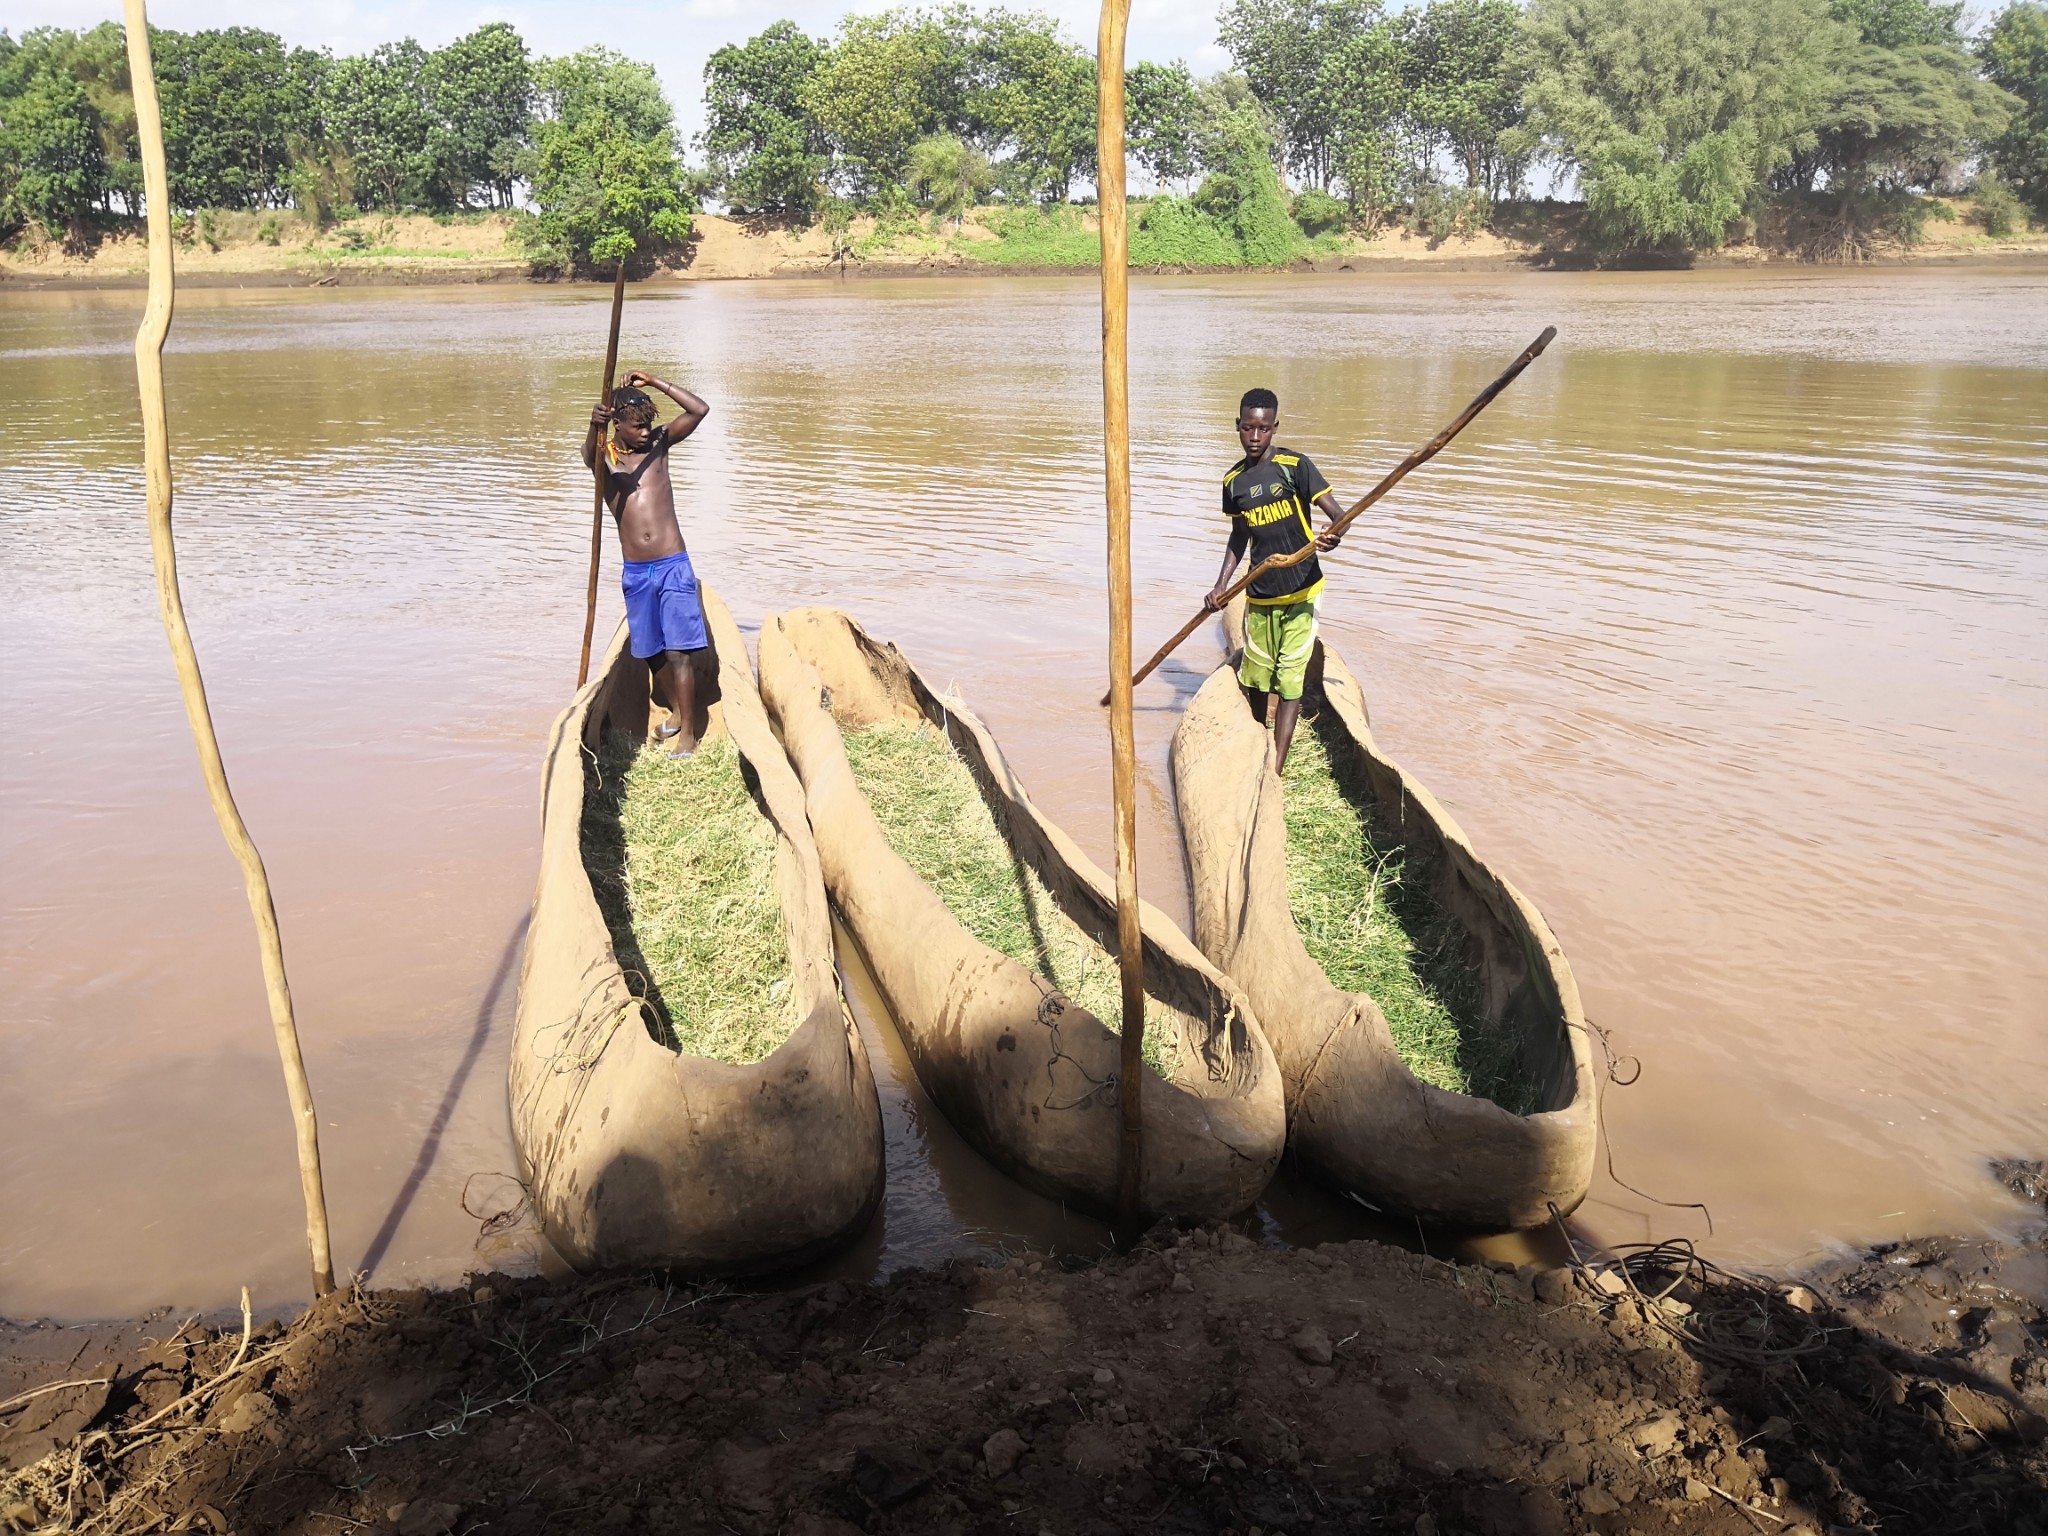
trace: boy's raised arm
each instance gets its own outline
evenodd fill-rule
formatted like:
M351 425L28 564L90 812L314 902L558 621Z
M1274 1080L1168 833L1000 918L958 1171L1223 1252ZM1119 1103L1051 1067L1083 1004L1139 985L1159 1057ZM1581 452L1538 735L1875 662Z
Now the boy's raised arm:
M678 406L681 414L671 419L665 430L668 443L674 445L691 435L711 411L708 403L688 389L668 383L641 370L631 370L625 382L632 387L650 387L662 393Z
M593 408L587 433L581 448L581 458L586 467L594 471L598 446L605 428L611 420L614 414L611 408L600 403Z

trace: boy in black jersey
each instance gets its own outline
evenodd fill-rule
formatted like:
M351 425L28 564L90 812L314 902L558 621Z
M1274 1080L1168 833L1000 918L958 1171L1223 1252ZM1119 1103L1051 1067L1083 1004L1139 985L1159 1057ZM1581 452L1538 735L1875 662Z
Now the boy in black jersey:
M1308 457L1274 444L1278 420L1276 394L1256 387L1243 395L1236 427L1245 455L1223 478L1222 508L1232 527L1220 573L1205 602L1212 612L1224 606L1223 594L1248 547L1254 567L1269 556L1292 553L1312 544L1316 551L1334 551L1341 539L1335 532L1313 533L1308 507L1318 505L1332 523L1340 514L1328 482ZM1312 552L1302 563L1266 573L1249 587L1245 647L1238 676L1257 719L1266 722L1269 693L1280 700L1274 719L1276 771L1282 771L1300 711L1306 671L1316 639L1316 604L1324 582L1317 556Z

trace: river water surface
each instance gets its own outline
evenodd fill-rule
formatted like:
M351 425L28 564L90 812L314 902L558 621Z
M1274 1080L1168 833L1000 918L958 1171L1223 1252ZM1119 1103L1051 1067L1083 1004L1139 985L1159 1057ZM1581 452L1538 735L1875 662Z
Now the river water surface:
M1347 500L1444 421L1546 323L1559 341L1452 449L1381 504L1333 561L1325 631L1363 678L1379 736L1549 916L1632 1085L1605 1098L1617 1183L1603 1172L1582 1219L1609 1241L1691 1234L1727 1262L1788 1264L1832 1244L2020 1223L1983 1160L2048 1148L2048 278L2024 273L1927 272L1139 279L1131 316L1139 651L1172 632L1214 577L1235 398L1255 382L1279 390L1285 442L1314 456ZM606 293L527 287L398 291L199 291L182 296L168 364L184 586L235 789L272 869L321 1121L339 1265L386 1283L451 1279L477 1260L475 1210L495 1208L512 1167L503 1085L546 728L574 684L590 495L574 451L599 367ZM208 815L153 604L130 349L140 293L0 295L0 1313L88 1316L303 1292L302 1232L289 1129L240 882ZM766 611L818 601L846 607L984 713L1042 803L1105 862L1108 834L1096 291L1092 279L677 284L631 292L621 359L693 385L716 412L675 461L690 546L751 633ZM1044 1215L899 1099L892 1124L907 1160L864 1262L886 1265L961 1237L1040 1231ZM1205 633L1140 690L1142 886L1171 912L1188 910L1166 756L1177 712L1221 652ZM601 633L618 613L608 558Z

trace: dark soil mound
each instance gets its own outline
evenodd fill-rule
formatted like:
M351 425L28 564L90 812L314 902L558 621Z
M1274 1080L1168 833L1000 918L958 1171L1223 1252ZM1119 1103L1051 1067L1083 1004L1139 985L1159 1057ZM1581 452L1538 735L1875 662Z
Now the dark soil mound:
M884 1285L747 1294L616 1275L566 1287L484 1276L466 1292L345 1293L251 1337L238 1368L212 1386L241 1344L241 1332L102 1341L114 1380L0 1409L13 1452L59 1448L0 1485L0 1524L79 1528L331 1533L739 1532L1244 1533L1375 1530L1414 1532L2048 1531L2048 1449L2042 1445L2048 1248L1921 1244L1779 1289L1632 1266L1633 1291L1613 1271L1514 1273L1458 1266L1369 1243L1280 1252L1214 1229L1156 1235L1132 1255L1082 1267L1032 1257L903 1274ZM27 1384L90 1375L86 1332L33 1327L0 1335ZM39 1448L22 1421L52 1415Z

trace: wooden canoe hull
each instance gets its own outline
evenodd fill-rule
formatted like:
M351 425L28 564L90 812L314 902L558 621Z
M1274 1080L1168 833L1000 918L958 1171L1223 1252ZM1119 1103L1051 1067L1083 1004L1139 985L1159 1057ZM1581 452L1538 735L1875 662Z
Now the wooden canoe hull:
M526 941L510 1074L513 1131L529 1199L551 1244L578 1269L644 1264L704 1274L766 1271L803 1262L850 1239L866 1224L881 1196L884 1173L879 1102L865 1050L838 995L829 912L801 790L761 707L742 638L720 599L706 586L702 596L719 670L711 732L727 732L757 778L759 801L777 832L776 870L800 1023L779 1049L755 1064L737 1066L679 1053L651 1038L622 970L582 857L584 758L607 726L643 738L650 710L647 666L631 657L622 625L598 673L555 722L547 751L543 798L541 869Z
M1115 905L1112 881L1033 805L990 734L964 703L940 697L893 646L878 644L847 615L809 608L768 620L761 635L761 691L806 790L828 890L894 1015L923 1086L964 1136L996 1166L1033 1189L1098 1213L1113 1213L1117 1197L1119 1036L1027 968L977 941L887 841L848 765L841 732L888 720L926 720L946 731L969 768L998 797L1016 849L1078 925L1114 953ZM1183 1036L1175 1082L1148 1071L1141 1087L1144 1131L1140 1201L1148 1217L1224 1218L1252 1205L1276 1168L1286 1137L1278 1068L1246 1000L1162 913L1147 906L1142 914L1147 987L1197 1022Z
M1282 780L1273 772L1270 734L1254 720L1228 665L1200 688L1176 732L1171 761L1194 892L1196 940L1206 955L1246 990L1282 1067L1293 1147L1311 1169L1377 1206L1449 1226L1497 1231L1528 1229L1576 1208L1588 1190L1594 1162L1598 1107L1590 1044L1576 984L1561 947L1535 906L1479 857L1448 812L1373 743L1363 691L1336 652L1321 648L1325 705L1365 771L1380 822L1427 857L1435 872L1434 894L1466 930L1490 1018L1513 1020L1523 1044L1521 1068L1537 1085L1542 1111L1521 1116L1486 1100L1443 1090L1419 1081L1400 1060L1383 1014L1369 996L1339 990L1307 954L1290 913Z

